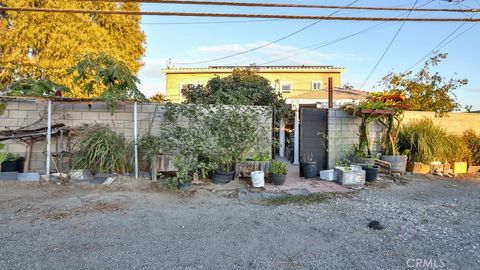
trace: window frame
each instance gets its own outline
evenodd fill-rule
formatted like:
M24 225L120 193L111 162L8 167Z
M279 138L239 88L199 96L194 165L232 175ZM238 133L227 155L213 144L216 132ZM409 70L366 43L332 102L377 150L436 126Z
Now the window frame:
M312 80L311 83L311 90L313 91L317 91L325 89L323 87L323 80ZM316 84L320 84L319 88L317 89L315 89L314 85Z
M280 92L283 93L291 93L293 90L293 83L289 81L282 81L280 84ZM283 85L290 85L290 90L285 91L283 87L285 86Z

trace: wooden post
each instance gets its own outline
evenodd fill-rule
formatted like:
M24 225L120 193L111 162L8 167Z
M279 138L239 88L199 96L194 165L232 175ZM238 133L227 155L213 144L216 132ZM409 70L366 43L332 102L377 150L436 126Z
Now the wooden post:
M328 79L328 108L333 108L333 79L334 78L330 77Z

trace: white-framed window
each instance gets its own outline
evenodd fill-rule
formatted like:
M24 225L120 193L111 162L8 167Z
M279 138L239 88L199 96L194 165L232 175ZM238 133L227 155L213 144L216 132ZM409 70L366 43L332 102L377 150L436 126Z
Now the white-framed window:
M282 82L281 85L281 92L284 93L290 93L292 90L292 83L290 82Z
M311 90L319 90L323 89L323 81L319 80L314 80L316 81L312 81L311 84Z

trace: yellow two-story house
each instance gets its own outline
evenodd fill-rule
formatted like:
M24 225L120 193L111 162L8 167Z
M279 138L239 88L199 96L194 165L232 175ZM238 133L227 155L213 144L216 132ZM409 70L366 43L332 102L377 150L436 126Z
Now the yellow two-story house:
M257 66L253 67L260 76L264 77L270 81L272 88L281 93L284 98L288 100L295 99L295 97L303 97L311 91L318 91L318 95L313 95L313 97L318 96L318 100L326 96L326 90L328 87L328 78L332 77L333 83L333 88L336 90L341 88L341 76L345 69L340 67L326 66L309 66L303 65L301 66ZM189 85L206 85L209 80L215 76L224 77L230 75L235 68L251 68L248 66L212 66L207 68L167 68L162 70L166 75L166 95L169 100L173 102L181 102L183 98L181 93L183 89L188 89Z

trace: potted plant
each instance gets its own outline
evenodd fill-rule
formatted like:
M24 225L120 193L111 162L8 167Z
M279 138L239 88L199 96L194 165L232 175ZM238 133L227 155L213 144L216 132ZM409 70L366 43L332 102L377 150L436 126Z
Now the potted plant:
M365 181L368 182L372 182L377 180L380 169L378 166L374 165L362 165L362 170L366 171L365 172Z
M365 181L366 172L359 166L357 165L350 165L350 162L346 159L345 158L342 162L337 164L338 165L334 167L334 174L337 181L343 185L363 185Z
M216 159L218 165L217 169L214 170L213 177L213 182L216 184L226 184L230 182L232 180L235 173L234 167L235 161L232 157L233 156L223 153L225 154L220 154Z
M253 156L240 161L236 162L235 167L235 179L238 179L240 177L245 177L250 176L251 172L256 171L263 171L266 176L270 172L271 160L270 153L261 153L259 154L254 154Z
M24 158L9 152L0 152L0 157L1 171L4 172L18 172L22 173L23 172ZM4 145L0 143L0 150L4 149Z
M302 156L301 168L303 173L303 177L308 178L315 178L317 175L318 174L317 169L317 162L313 161L313 154L311 153L303 155Z
M274 185L283 185L286 179L286 177L288 170L288 164L283 162L276 161L272 161L271 165L271 169L272 177Z

